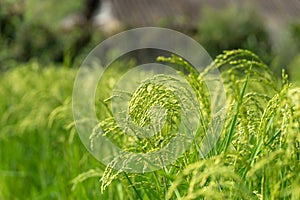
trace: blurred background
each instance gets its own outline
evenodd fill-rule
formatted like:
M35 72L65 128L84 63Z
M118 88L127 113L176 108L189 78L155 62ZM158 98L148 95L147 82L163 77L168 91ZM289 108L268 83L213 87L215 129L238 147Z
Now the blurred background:
M221 51L241 48L250 50L259 55L279 78L282 69L286 69L291 80L295 82L300 80L300 0L294 0L192 0L46 0L0 0L0 199L105 199L116 196L116 192L122 196L122 184L115 183L101 195L99 179L105 168L87 152L76 133L72 115L72 89L77 69L91 50L102 41L114 34L133 28L147 26L157 26L171 28L184 33L198 41L214 59ZM101 88L104 94L116 80L108 78L107 88ZM123 66L134 65L131 61L124 64L118 61L114 64ZM115 77L113 69L110 77ZM88 172L79 176L82 172Z
M171 28L182 32L192 37L202 44L213 58L226 49L246 48L262 57L264 61L272 67L277 74L281 74L281 68L287 68L292 78L296 79L299 73L296 67L299 63L300 35L300 3L296 0L292 0L285 2L278 0L255 1L221 0L163 0L138 0L79 0L75 2L67 0L63 1L54 0L42 2L35 0L0 0L0 43L1 47L0 58L1 71L16 66L18 62L26 62L35 59L42 63L57 62L73 67L78 66L89 51L100 42L111 35L131 28L147 26L157 26Z

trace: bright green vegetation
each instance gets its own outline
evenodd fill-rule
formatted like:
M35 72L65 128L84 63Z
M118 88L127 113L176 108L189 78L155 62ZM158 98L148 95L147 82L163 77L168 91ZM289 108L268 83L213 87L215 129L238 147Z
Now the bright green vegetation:
M255 55L248 51L236 50L226 52L218 56L215 62L221 73L226 89L228 110L224 128L216 146L203 160L200 156L198 145L204 133L202 129L198 131L196 138L189 150L174 163L161 170L142 174L131 174L111 169L100 164L87 152L77 136L72 117L71 103L72 88L76 70L62 67L51 66L44 68L33 62L8 71L1 75L0 88L0 199L165 199L300 199L300 193L300 89L290 84L284 72L281 81L277 79L263 62ZM103 116L109 116L100 124L105 127L105 133L117 144L125 148L133 148L137 151L147 152L165 145L172 135L168 135L168 131L177 126L178 116L177 109L178 103L169 91L159 87L152 87L158 91L149 101L154 104L159 101L160 94L166 92L167 100L163 104L172 108L175 114L167 116L167 124L158 136L160 141L151 139L132 143L116 125L105 108L97 111ZM209 124L210 104L209 95L202 78L204 73L199 74L190 68L189 64L174 56L169 58L160 58L160 61L177 65L189 73L183 76L195 90L200 108L204 117L202 124ZM136 99L141 98L147 101L147 93L141 88L131 102L131 114L136 123L143 125L149 123L147 107L142 107ZM112 75L106 79L107 88L111 88L111 83L116 76ZM109 102L105 101L95 105L102 106ZM145 112L145 116L138 115Z
M20 4L10 0L2 0L0 8L0 22L7 24L6 30L1 30L0 43L0 94L0 199L184 199L300 199L300 89L289 83L285 74L279 79L270 72L270 68L277 72L278 68L286 67L293 81L299 81L299 68L300 64L299 43L300 23L287 27L291 33L288 37L282 39L284 50L276 54L270 45L269 36L260 17L243 11L240 17L236 17L238 10L229 9L225 12L206 11L200 23L198 33L194 37L214 56L226 49L247 48L259 55L268 63L272 60L271 67L267 67L259 58L247 51L229 51L217 57L216 64L221 72L227 92L228 108L224 128L216 146L203 160L200 156L198 145L201 141L205 128L199 131L190 149L173 164L162 170L143 174L130 174L114 170L99 163L88 153L77 135L72 116L72 88L76 73L75 69L67 68L81 62L90 49L101 41L101 34L93 36L92 41L77 57L74 64L72 58L75 50L74 43L85 30L75 30L67 34L60 33L58 25L61 19L71 13L82 9L83 1L45 1L27 0L24 12L25 21L21 22L17 15L5 22L10 4ZM141 87L131 101L131 116L138 125L146 126L149 122L148 112L151 105L144 107L145 103L160 104L171 109L164 128L155 138L140 140L125 134L114 121L106 107L110 101L105 101L110 95L111 89L121 75L120 71L111 70L103 81L105 93L96 100L97 116L105 120L101 123L106 134L117 146L137 152L153 151L167 144L173 136L180 118L178 111L178 104L171 92L161 87L154 87L150 95ZM195 90L200 109L203 113L202 124L208 125L210 117L210 103L209 95L202 78L203 74L199 74L191 69L189 65L177 57L159 59L166 63L171 63L189 74L184 76ZM65 67L51 65L56 59L63 62ZM166 101L158 100L164 95L168 96ZM116 63L127 67L133 64ZM36 59L40 61L48 64L37 64Z
M0 199L85 199L100 196L99 188L97 179L88 181L72 190L71 180L79 174L92 167L98 167L99 165L89 154L85 149L79 140L72 124L71 95L74 78L76 71L64 68L51 66L44 68L39 67L36 63L32 63L16 68L1 75L0 84L0 175Z

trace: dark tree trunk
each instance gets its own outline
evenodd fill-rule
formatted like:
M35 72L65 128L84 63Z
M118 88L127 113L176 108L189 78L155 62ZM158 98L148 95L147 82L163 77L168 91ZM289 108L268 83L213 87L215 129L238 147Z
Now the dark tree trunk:
M102 1L103 0L86 0L86 5L84 11L84 16L85 16L87 20L91 20L91 19L96 11L97 11L98 8L100 8Z

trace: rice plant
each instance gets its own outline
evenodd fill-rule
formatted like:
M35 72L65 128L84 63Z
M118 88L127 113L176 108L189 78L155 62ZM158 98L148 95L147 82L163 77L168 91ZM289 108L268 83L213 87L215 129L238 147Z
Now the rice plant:
M113 165L108 165L100 179L102 192L108 189L115 181L119 182L128 189L125 199L257 199L300 199L299 186L300 143L299 110L299 89L288 82L288 78L283 70L282 75L282 80L277 80L268 67L259 57L247 50L231 50L218 55L213 64L221 71L222 79L226 89L228 109L224 127L215 147L202 159L198 146L201 139L201 134L197 134L190 148L172 164L158 171L139 174L131 174L121 170L114 170ZM146 152L152 151L165 145L174 137L171 130L176 128L180 118L178 110L178 102L171 92L159 86L151 85L151 92L147 91L150 83L139 89L132 96L130 104L130 115L138 125L144 126L149 123L150 115L149 110L151 105L160 104L166 107L172 115L167 115L167 124L155 138L140 140L136 137L131 137L118 127L112 116L101 122L100 126L104 128L104 134L125 149ZM202 123L204 128L209 123L210 103L209 94L202 77L211 69L210 65L200 75L185 61L174 55L169 58L159 57L159 61L166 62L180 66L185 72L178 72L186 78L196 92L198 102L204 117ZM161 103L162 96L168 97Z
M227 94L227 106L225 122L219 138L213 149L203 157L199 146L211 117L211 102L209 92L203 78L211 69L210 65L200 74L183 59L174 55L168 58L160 57L157 61L168 63L178 69L178 73L186 80L193 89L201 112L201 125L187 151L173 163L155 171L136 174L114 169L112 161L107 167L97 161L87 152L77 136L71 112L71 94L75 73L75 69L49 67L44 69L34 62L18 68L9 70L0 76L0 133L0 199L38 199L42 198L65 199L223 199L300 199L300 174L300 89L291 84L284 70L280 80L273 75L269 68L258 56L247 50L231 50L217 56L213 64L219 69ZM95 134L99 134L99 126L103 129L103 134L121 148L135 152L152 152L169 144L178 129L178 124L182 116L178 111L180 105L172 89L145 80L144 85L136 89L130 98L129 107L130 115L135 123L140 126L148 126L151 122L151 105L159 105L166 108L165 123L154 137L141 138L126 134L114 119L108 106L114 97L99 100L95 103L103 120L94 130ZM106 86L105 94L109 94L116 80L113 72L104 82Z

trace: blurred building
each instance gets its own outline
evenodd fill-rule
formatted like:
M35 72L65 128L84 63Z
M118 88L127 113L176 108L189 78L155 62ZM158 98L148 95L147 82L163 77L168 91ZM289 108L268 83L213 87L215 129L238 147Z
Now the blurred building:
M230 5L234 5L238 8L255 8L259 14L261 14L270 27L272 29L285 23L290 20L298 18L300 14L300 0L290 0L286 1L278 0L208 0L87 0L90 1L99 1L102 3L93 3L99 7L95 8L90 8L90 13L86 8L84 12L87 15L92 15L91 19L94 26L100 28L106 32L110 32L115 29L140 27L147 26L164 26L172 28L177 28L191 30L195 29L199 24L199 19L201 16L201 9L209 6L218 9L225 8ZM63 21L63 26L70 27L77 23L85 24L86 22L83 15L74 15L67 18Z
M240 7L254 7L264 18L265 16L267 22L274 23L283 23L287 20L290 20L299 17L300 11L300 0L290 0L286 1L278 0L256 0L252 1L246 0L103 0L102 7L95 16L95 24L101 26L112 28L111 24L117 24L126 27L132 27L168 25L170 26L193 29L197 24L201 15L201 8L209 6L219 9L221 9L231 4Z

